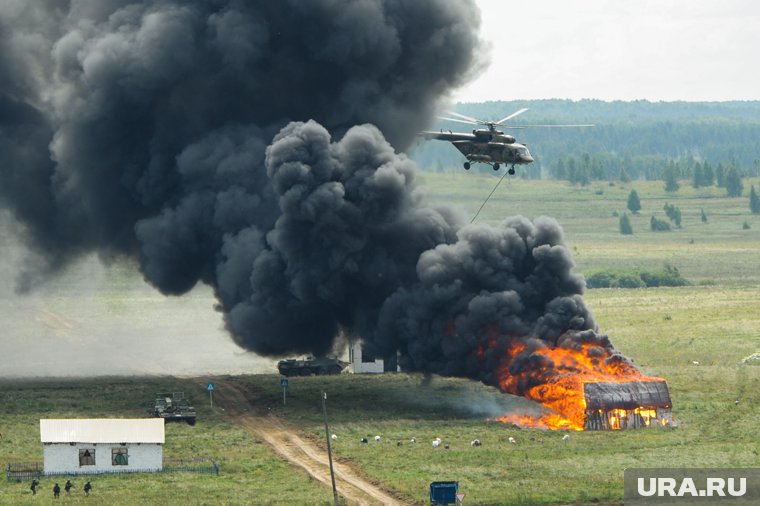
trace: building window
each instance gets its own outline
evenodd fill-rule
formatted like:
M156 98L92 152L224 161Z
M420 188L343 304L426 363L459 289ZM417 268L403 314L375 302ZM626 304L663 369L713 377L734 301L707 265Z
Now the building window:
M124 466L128 465L128 448L112 448L112 466Z
M95 449L79 449L79 466L95 466Z
M361 359L362 363L373 363L377 360L376 359L375 355L368 352L364 349L362 349L361 352Z

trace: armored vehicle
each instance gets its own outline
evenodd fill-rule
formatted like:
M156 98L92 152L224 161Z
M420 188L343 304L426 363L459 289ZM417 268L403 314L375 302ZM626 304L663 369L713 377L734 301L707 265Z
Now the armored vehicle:
M164 418L165 421L185 421L190 425L195 425L196 421L196 412L194 407L190 405L189 400L185 398L183 392L168 392L164 393L157 393L153 409L153 416Z
M319 358L309 357L305 359L289 359L278 361L278 371L285 376L303 376L316 375L339 374L348 364L335 358L325 357Z

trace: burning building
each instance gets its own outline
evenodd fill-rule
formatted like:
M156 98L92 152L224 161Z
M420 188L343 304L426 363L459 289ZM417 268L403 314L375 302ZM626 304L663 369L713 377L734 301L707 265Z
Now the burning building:
M671 424L671 401L666 381L629 381L627 382L591 382L583 384L584 391L585 411L584 430L612 430L638 428L658 426L666 426Z
M515 344L507 355L507 360L500 373L499 385L502 390L527 397L544 405L555 413L540 418L507 416L500 420L521 425L559 429L586 430L616 430L670 425L672 405L667 385L661 378L644 375L627 359L614 350L606 336L588 331L564 336L555 348L536 342Z

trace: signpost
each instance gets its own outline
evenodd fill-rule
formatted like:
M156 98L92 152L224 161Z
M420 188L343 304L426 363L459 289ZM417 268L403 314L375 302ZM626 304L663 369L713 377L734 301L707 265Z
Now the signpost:
M456 495L456 497L459 503L462 505L465 497L465 493L463 492L457 492Z
M288 387L288 378L284 377L280 379L280 384L283 389L283 406L287 405L286 404L286 391Z
M322 403L324 419L326 440L328 452L329 465L332 484L333 495L334 501L334 506L338 506L339 502L338 497L336 486L331 449L331 445L327 418L326 405L327 393L322 391Z
M213 409L213 399L212 394L215 387L214 384L209 382L206 387L206 389L209 393L210 403L210 408Z

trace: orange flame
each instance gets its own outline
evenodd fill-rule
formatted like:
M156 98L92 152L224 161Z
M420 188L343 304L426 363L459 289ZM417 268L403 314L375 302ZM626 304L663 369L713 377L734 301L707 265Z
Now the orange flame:
M511 423L525 427L535 427L559 430L584 430L586 414L586 404L583 383L596 382L658 381L662 379L644 375L629 362L613 355L610 350L593 343L575 343L572 348L558 347L540 347L531 351L526 351L527 343L521 342L513 345L507 352L507 359L498 374L499 387L504 391L522 396L540 403L555 412L541 417L519 416L507 416L499 418L500 422ZM635 410L615 410L610 415L610 427L620 429L620 418L634 413L641 416L647 426L657 414L642 407ZM519 355L524 359L529 356L531 366L510 373L510 367Z

